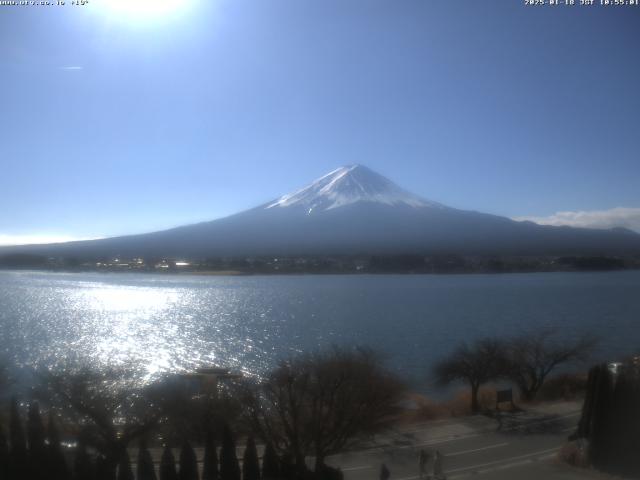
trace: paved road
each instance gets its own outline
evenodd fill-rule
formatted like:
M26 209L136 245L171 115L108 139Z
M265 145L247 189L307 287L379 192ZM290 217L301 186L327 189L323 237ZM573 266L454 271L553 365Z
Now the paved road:
M377 438L370 448L329 458L328 463L341 468L347 480L379 480L380 465L385 462L391 473L390 480L419 480L418 462L419 450L424 449L432 459L428 466L428 474L432 471L434 453L437 449L444 456L443 469L447 479L468 478L499 480L601 480L609 477L590 471L575 469L563 464L557 460L557 454L575 428L579 419L581 404L563 402L530 409L527 412L503 419L501 429L496 419L480 416L434 421L399 429L383 437ZM152 453L158 463L161 449L154 449ZM200 447L196 451L198 459L202 460L203 452ZM238 456L242 456L242 447L238 447ZM132 450L129 454L135 459L136 452ZM175 450L176 459L180 453Z
M556 460L558 450L566 441L568 435L574 431L580 415L580 405L572 403L559 403L504 419L500 428L497 420L481 416L427 423L398 431L391 435L376 440L376 445L367 450L334 457L328 462L341 467L345 475L345 480L378 480L381 463L385 462L391 473L390 480L419 480L418 457L420 449L425 449L432 459L436 450L444 455L443 470L448 479L463 478L471 476L484 479L578 479L589 478L590 473L566 467ZM431 472L433 462L429 462L428 473ZM593 478L601 478L594 474Z

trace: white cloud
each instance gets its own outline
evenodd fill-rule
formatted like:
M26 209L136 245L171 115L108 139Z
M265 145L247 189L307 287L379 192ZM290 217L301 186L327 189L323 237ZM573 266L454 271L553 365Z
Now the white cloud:
M56 243L84 240L90 240L96 238L89 238L75 237L67 235L44 234L28 235L23 235L1 234L0 232L0 246L17 245L39 244Z
M64 66L59 68L62 70L83 70L83 67L81 66Z
M561 225L577 227L604 229L608 229L616 227L621 227L640 232L640 208L617 207L609 210L577 211L561 211L546 217L526 216L514 217L514 220L528 220L539 224L561 226Z

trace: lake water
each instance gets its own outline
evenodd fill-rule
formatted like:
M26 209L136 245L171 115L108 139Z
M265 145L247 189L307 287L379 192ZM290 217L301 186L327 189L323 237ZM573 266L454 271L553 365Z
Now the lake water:
M494 334L512 335L538 327L558 326L565 336L591 331L600 337L599 358L613 358L640 350L640 272L477 275L252 276L234 277L117 273L56 273L0 271L0 355L13 365L59 367L81 364L100 366L136 363L144 376L210 364L224 365L249 373L261 373L292 353L312 350L333 344L368 345L385 353L389 366L407 376L419 388L425 386L430 365L462 341Z

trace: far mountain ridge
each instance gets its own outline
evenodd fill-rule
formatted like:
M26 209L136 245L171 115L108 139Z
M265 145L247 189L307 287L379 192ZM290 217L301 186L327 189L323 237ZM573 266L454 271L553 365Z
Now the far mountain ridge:
M474 211L455 209L408 192L385 177L362 165L349 165L335 169L304 187L249 210L216 220L150 233L60 244L21 246L0 248L0 253L27 253L52 256L73 256L80 259L116 256L170 258L242 257L257 256L300 256L402 254L524 255L625 255L640 254L640 235L626 229L600 230L542 225Z

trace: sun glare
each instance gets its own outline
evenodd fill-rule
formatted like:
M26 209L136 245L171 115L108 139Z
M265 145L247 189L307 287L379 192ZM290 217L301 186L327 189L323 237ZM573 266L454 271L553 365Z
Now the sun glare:
M181 9L187 8L193 0L104 0L103 4L108 7L110 13L123 18L145 20L161 18L175 13L179 13Z

